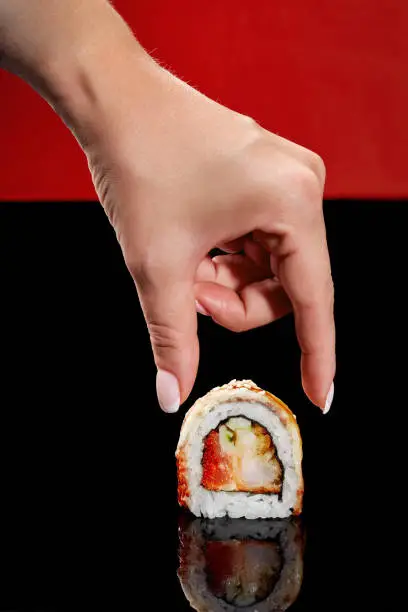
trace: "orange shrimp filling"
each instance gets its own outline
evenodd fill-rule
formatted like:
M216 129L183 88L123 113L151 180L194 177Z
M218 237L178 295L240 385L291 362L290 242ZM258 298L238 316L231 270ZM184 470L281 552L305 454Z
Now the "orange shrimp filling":
M264 427L243 417L232 417L209 433L205 439L202 462L203 474L201 484L205 489L217 491L242 491L256 493L267 493L280 494L282 486L282 466L277 455L276 450L270 435Z

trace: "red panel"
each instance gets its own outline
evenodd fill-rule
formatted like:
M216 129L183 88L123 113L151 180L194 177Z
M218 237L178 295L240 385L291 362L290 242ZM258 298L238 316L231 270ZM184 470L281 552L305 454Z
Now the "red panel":
M327 197L408 197L408 2L404 0L221 0L116 0L115 4L131 25L141 41L155 56L192 84L226 105L253 116L266 127L315 150L323 156L328 167ZM0 153L0 199L82 199L95 197L83 156L75 142L45 103L15 78L0 72L0 129L2 145Z

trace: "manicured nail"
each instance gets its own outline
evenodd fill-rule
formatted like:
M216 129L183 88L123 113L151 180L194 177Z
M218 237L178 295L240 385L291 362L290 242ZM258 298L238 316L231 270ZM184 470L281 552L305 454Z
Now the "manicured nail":
M163 370L158 370L156 380L156 386L158 401L161 408L164 412L170 413L174 413L178 411L180 404L180 396L179 385L176 377L170 372Z
M210 314L196 299L195 303L197 312L198 312L201 314L206 316L210 316Z
M332 404L334 393L334 383L332 382L331 386L326 399L325 406L323 410L323 414L327 414Z

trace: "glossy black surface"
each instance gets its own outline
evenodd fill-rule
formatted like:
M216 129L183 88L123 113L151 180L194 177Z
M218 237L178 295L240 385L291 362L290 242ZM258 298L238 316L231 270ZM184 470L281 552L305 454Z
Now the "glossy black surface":
M47 204L0 204L1 377L0 436L0 610L190 610L177 576L179 510L177 505L174 452L185 408L177 415L161 414L155 398L155 373L147 335L134 288L109 225L98 204ZM305 399L300 386L299 357L291 316L270 327L237 336L200 317L201 360L197 383L186 407L212 387L236 378L250 378L282 398L297 415L304 442L305 503L303 521L305 531L304 576L299 597L290 609L294 611L393 609L405 591L401 580L405 505L406 321L407 203L327 202L325 208L336 293L338 371L333 409L325 417Z

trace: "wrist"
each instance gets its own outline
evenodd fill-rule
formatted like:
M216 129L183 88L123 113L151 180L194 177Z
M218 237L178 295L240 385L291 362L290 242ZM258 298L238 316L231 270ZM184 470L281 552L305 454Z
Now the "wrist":
M149 77L160 69L139 44L123 22L107 35L98 31L95 38L78 44L75 54L67 57L62 56L60 61L51 61L47 70L47 99L54 109L73 132L83 147L103 130L108 120L118 114L118 107L128 99L130 89L132 89L132 104L141 104ZM134 96L135 86L138 90L139 96Z
M56 0L42 0L28 4L19 0L4 2L0 2L0 18L3 22L0 31L0 59L2 67L20 76L43 96L71 129L82 145L96 129L109 105L126 95L126 87L130 80L143 90L144 82L150 73L156 73L161 70L139 44L126 24L106 0L71 0L67 3Z

